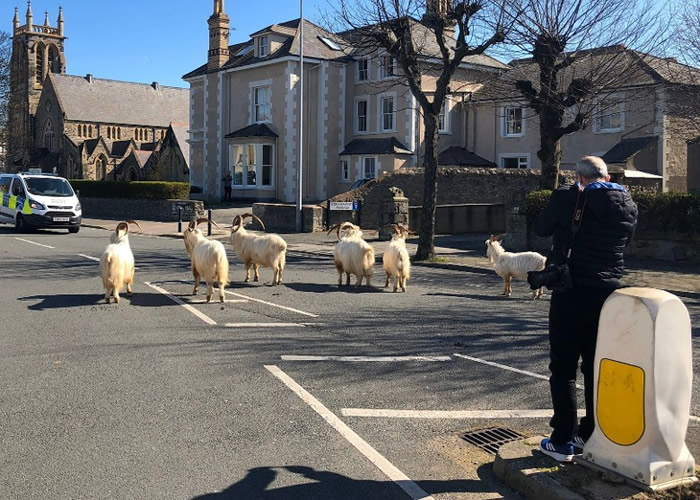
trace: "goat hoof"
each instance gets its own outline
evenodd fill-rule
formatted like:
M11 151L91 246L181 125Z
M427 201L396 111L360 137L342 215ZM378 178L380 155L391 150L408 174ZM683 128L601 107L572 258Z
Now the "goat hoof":
M247 283L248 282L250 282L250 278L247 278L243 281Z
M119 297L115 297L114 300L116 304L117 302L117 305L120 301Z
M106 304L110 304L110 298L105 298L105 302Z
M209 294L206 298L206 302L209 303L210 303L211 299L211 297Z

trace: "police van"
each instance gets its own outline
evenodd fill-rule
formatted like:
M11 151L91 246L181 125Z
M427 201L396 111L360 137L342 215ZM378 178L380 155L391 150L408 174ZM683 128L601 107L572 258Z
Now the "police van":
M16 173L14 174L0 174L0 196L2 197L0 207L0 222L13 224L17 230L21 232L36 228L66 228L71 233L77 233L80 227L82 215L81 205L69 182L65 179L52 174L38 173Z

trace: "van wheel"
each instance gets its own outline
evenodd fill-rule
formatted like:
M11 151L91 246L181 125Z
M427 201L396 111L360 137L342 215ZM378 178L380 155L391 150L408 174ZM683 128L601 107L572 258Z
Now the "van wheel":
M27 231L27 225L22 215L18 214L16 218L15 227L15 228L17 232L23 233Z
M75 227L72 227L68 228L68 232L72 234L78 233L80 228L79 226Z

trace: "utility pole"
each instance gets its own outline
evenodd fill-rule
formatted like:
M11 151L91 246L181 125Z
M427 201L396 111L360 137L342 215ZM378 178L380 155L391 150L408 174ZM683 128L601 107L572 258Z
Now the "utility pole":
M303 68L304 62L304 45L303 40L304 28L303 5L303 0L300 0L299 43L300 50L299 65L299 81L298 86L299 90L298 139L297 191L296 210L296 231L301 232L303 228L303 214L302 201L303 177L303 120L304 86L303 82L304 76L304 72Z

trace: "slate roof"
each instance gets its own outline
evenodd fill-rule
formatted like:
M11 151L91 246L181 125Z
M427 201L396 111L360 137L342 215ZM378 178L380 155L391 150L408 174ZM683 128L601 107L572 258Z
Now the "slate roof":
M187 142L189 138L188 128L190 127L186 124L180 123L171 123L171 128L176 141L179 146L184 158L186 164L189 169L190 153L190 144Z
M439 154L438 159L438 165L451 166L478 167L496 167L496 164L469 151L465 148L457 146L451 146Z
M167 127L171 122L180 122L189 123L189 89L161 86L156 89L153 85L94 78L91 84L86 77L49 73L53 85L66 120L149 126Z
M356 139L347 144L341 155L373 155L396 154L405 154L409 155L413 153L394 137L389 138L367 139Z
M356 49L353 40L360 34L358 30L334 34L315 24L305 19L304 24L304 56L311 59L348 61ZM221 70L236 68L289 56L298 56L300 51L299 45L299 18L282 23L271 25L251 34L251 37L270 32L290 37L276 50L264 58L256 58L252 49L239 56L242 51L253 44L253 39L244 42L229 46L230 60L222 66ZM422 53L427 57L440 57L440 52L433 35L431 40L429 28L416 20L412 20L415 24L415 30L416 46L421 48ZM465 57L464 63L500 69L508 69L507 65L487 55L486 54ZM182 76L184 80L207 74L207 63ZM322 36L340 44L341 50L333 50L321 40Z
M230 133L224 136L226 138L234 138L257 137L268 137L275 138L280 137L276 133L269 128L269 126L263 123L259 123L250 125Z
M100 138L97 138L93 139L88 139L83 142L84 147L88 155L91 155L94 151L98 144L100 140Z
M626 163L627 160L634 156L650 143L657 140L657 136L643 136L645 137L626 138L622 140L614 146L601 157L608 164L619 164Z
M123 140L119 141L113 141L111 149L111 155L117 157L123 157L132 141L130 140Z

